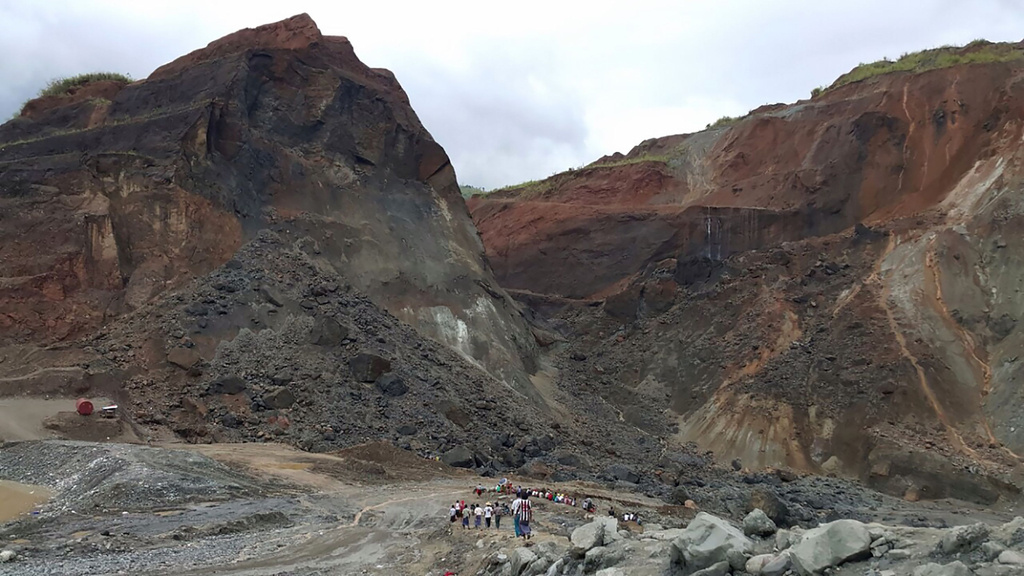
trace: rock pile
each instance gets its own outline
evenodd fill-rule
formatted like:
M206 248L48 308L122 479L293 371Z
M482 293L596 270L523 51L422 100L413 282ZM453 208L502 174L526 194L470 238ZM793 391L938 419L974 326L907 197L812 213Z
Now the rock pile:
M744 530L724 519L701 512L683 529L650 529L641 533L619 530L615 518L600 517L573 530L566 546L547 539L532 548L505 549L494 555L484 573L498 576L617 575L659 576L667 573L694 576L785 576L823 576L845 566L854 571L843 573L881 576L1010 576L1024 571L1024 517L994 528L983 524L942 529L892 526L841 519L807 530L798 528L769 533L765 513L756 510L743 520Z

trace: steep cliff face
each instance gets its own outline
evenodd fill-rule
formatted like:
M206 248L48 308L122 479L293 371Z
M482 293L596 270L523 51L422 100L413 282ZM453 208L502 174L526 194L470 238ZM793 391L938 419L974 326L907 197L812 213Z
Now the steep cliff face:
M387 310L513 386L527 390L535 344L513 301L498 287L483 260L483 248L466 209L447 155L420 123L392 73L362 65L346 38L324 36L306 15L232 34L156 70L148 79L127 85L100 83L66 96L31 101L21 116L0 127L0 341L7 343L50 343L80 336L223 264L261 229L270 228L307 254L317 266L335 272Z
M645 141L631 151L531 185L472 200L470 206L500 282L561 321L587 361L563 360L565 384L604 396L638 426L680 442L695 441L727 460L737 456L750 465L784 465L854 474L890 492L916 497L958 496L988 502L1010 488L1005 482L1024 454L1024 423L1019 419L1024 374L1018 359L1024 268L1020 259L1024 212L1024 82L1024 68L1020 61L965 65L919 73L888 74L833 89L807 102L763 107L727 127ZM574 299L602 307L566 305ZM602 382L587 386L596 369Z
M721 258L753 248L842 231L859 222L881 222L913 214L938 204L979 161L1012 138L1022 114L1015 104L1022 97L1017 64L1008 62L943 69L920 74L894 74L840 87L808 102L761 107L729 127L644 141L626 155L608 156L582 169L562 173L538 183L472 199L469 203L496 273L505 287L577 297L598 294L655 261L681 255Z

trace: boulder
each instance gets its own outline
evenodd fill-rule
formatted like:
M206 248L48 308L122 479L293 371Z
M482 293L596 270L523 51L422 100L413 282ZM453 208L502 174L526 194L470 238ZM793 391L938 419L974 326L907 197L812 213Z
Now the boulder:
M1024 539L1024 517L1017 516L1013 520L995 528L991 532L990 537L1005 546L1011 546L1018 543Z
M1003 550L998 556L997 561L999 564L1008 565L1024 566L1024 554L1011 550Z
M347 327L341 324L333 318L327 317L320 317L315 321L311 334L311 339L313 344L324 347L336 347L341 345L349 336L349 331Z
M772 561L776 559L776 555L772 554L762 554L749 558L747 561L744 568L747 573L756 576L761 575L764 568L767 565Z
M195 349L178 347L170 350L167 354L167 362L173 365L186 370L194 366L200 362L201 358Z
M778 530L776 534L776 548L779 550L785 550L799 542L802 538L802 533L790 530Z
M821 468L824 473L830 475L838 475L842 468L842 461L836 456L834 455L821 464Z
M728 576L732 568L729 562L725 561L722 561L705 568L692 573L691 576Z
M512 576L519 576L523 574L530 565L539 558L530 548L521 547L512 552L510 556L510 564Z
M640 481L640 475L625 465L619 464L613 464L605 469L604 474L614 479L635 484Z
M369 383L374 382L383 374L391 370L391 365L388 360L380 356L366 352L362 352L353 357L349 362L349 366L353 376L357 381Z
M286 409L293 405L296 399L293 393L287 388L279 387L264 395L263 400L264 404L269 408L274 409Z
M209 384L207 391L210 394L237 394L243 392L247 389L247 384L243 379L237 376L225 376Z
M820 575L826 568L834 567L848 561L870 557L870 547L872 540L867 526L855 520L838 520L807 531L800 542L791 548L791 557L794 569L802 576Z
M615 566L623 562L626 558L626 551L620 546L598 546L587 551L584 557L584 571L588 573Z
M572 533L570 539L574 548L585 552L596 547L602 546L618 539L617 519L609 516L599 516L593 521L583 525L575 529Z
M280 294L273 288L263 284L259 289L259 293L267 302L276 307L280 307L284 305L284 301Z
M383 394L390 397L398 397L407 393L409 389L401 377L393 373L388 373L381 376L376 380L375 384L378 390Z
M441 457L441 461L451 467L466 468L473 468L475 465L475 459L473 453L469 449L464 446L457 446L444 453Z
M687 570L694 571L710 567L721 562L727 562L739 555L749 555L754 544L738 529L726 521L704 512L699 512L680 536L673 541L674 555L677 563Z
M778 526L785 526L789 525L789 509L787 504L782 500L772 491L766 488L758 488L751 491L750 495L747 502L746 512L750 512L756 509L760 509Z
M756 508L743 519L743 530L746 535L751 536L769 536L775 533L777 528L774 522L759 508Z
M673 504L680 505L684 505L690 499L690 495L686 487L681 485L674 488L671 493L670 500Z
M1004 546L996 542L989 541L982 544L979 548L980 556L986 561L997 561L997 559L1006 549Z
M15 552L11 550L3 550L0 554L0 563L7 563L14 560L18 557Z
M974 572L960 561L956 561L949 564L943 565L935 563L930 563L919 566L915 568L912 574L914 576L973 576Z
M937 547L936 552L948 555L970 552L979 547L990 536L990 530L988 526L982 523L955 527L947 532L942 538Z
M780 554L761 568L760 576L782 576L790 571L792 564L791 559L791 555L788 551Z

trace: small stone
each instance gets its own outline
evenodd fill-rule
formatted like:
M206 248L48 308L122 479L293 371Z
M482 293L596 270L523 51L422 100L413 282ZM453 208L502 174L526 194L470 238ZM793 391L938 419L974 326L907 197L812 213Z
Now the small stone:
M229 395L241 393L246 390L247 386L246 382L240 377L232 375L221 378L213 382L208 386L207 391L210 394L225 394Z
M5 550L0 553L0 563L6 563L14 560L18 557L15 552L11 550Z

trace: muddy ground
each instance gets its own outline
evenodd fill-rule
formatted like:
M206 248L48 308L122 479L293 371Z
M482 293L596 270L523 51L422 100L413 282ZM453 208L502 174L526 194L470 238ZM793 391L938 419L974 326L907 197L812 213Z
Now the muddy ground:
M509 522L492 531L451 529L445 516L451 501L497 499L494 495L476 499L471 490L481 478L385 444L359 446L331 454L310 454L279 444L139 445L48 440L5 443L0 450L0 489L19 490L12 482L43 487L42 491L11 521L0 525L0 541L19 556L2 570L12 576L48 574L84 575L117 574L213 575L443 574L446 569L469 575L483 570L498 551L514 544ZM1014 516L1011 506L989 511L952 501L913 504L878 495L845 481L809 477L789 482L791 490L824 499L851 498L861 504L857 517L906 525L946 526L982 520L996 524ZM593 483L546 483L551 489L596 497L601 514L609 507L639 512L647 522L668 528L684 526L696 511L641 495ZM540 501L537 505L537 544L551 539L563 544L573 528L587 521L582 509ZM536 480L512 478L513 482L537 486Z

